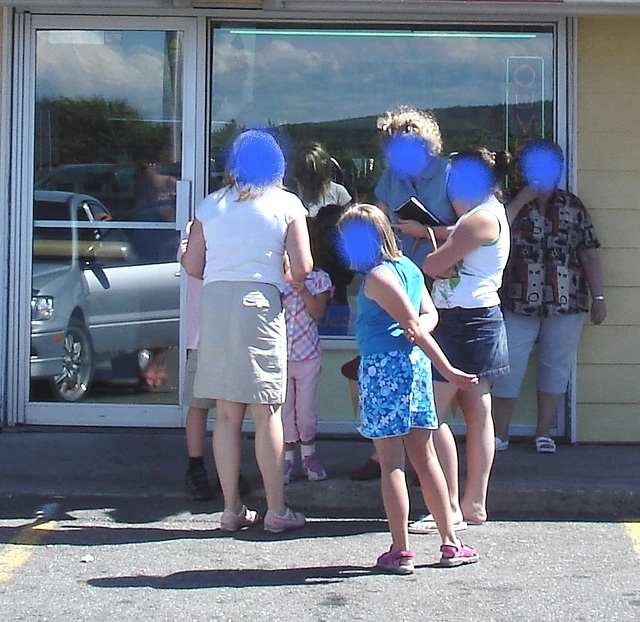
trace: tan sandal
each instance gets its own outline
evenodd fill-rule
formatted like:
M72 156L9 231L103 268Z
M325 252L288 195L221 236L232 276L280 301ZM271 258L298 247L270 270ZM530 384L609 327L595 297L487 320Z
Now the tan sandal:
M229 532L235 532L242 528L251 526L257 523L259 519L258 513L255 511L247 509L247 507L243 505L241 511L237 514L227 509L224 510L221 519L221 530Z

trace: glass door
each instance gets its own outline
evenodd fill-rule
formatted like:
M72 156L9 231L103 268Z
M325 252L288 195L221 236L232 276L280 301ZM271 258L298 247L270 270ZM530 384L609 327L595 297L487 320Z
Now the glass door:
M181 271L175 255L190 212L190 189L194 173L194 155L195 103L195 74L192 67L185 70L185 59L196 59L194 26L191 20L153 20L152 25L138 19L70 19L34 17L31 32L32 57L33 173L29 199L31 234L25 245L30 259L29 391L26 402L25 423L70 423L82 425L182 426L182 412L179 401L182 360L180 345Z

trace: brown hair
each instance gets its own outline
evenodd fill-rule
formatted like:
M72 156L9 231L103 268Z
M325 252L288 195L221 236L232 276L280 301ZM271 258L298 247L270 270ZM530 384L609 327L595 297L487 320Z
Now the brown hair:
M293 176L297 185L300 198L306 203L316 203L321 196L325 193L331 180L332 168L331 158L328 152L319 142L309 142L302 145L296 154L293 164Z

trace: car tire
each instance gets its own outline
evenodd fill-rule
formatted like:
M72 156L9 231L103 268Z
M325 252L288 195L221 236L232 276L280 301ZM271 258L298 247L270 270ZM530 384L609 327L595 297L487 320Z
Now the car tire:
M93 378L94 363L93 344L89 331L84 322L77 318L72 317L65 333L63 344L63 365L60 374L50 380L51 390L54 398L59 401L74 402L81 400L86 394Z

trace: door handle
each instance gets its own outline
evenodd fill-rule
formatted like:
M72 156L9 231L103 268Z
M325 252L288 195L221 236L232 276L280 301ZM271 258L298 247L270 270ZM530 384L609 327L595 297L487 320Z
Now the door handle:
M191 181L182 179L177 181L176 186L176 218L175 229L182 232L186 231L186 228L189 221L191 197Z

